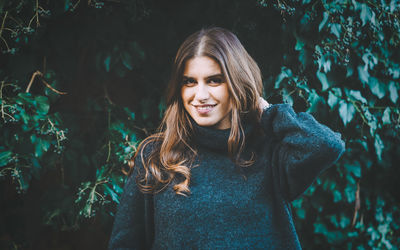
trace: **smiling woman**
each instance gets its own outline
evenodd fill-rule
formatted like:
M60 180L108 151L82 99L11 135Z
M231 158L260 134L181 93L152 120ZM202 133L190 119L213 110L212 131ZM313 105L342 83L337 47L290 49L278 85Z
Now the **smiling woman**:
M175 58L167 95L167 107L159 132L145 139L139 147L131 165L133 171L126 184L115 219L114 226L109 245L110 249L295 249L301 249L293 221L289 203L303 193L312 183L317 175L337 161L345 149L340 134L319 123L308 113L297 113L287 104L271 105L261 97L262 85L260 70L234 34L222 28L202 29L188 37L180 47Z

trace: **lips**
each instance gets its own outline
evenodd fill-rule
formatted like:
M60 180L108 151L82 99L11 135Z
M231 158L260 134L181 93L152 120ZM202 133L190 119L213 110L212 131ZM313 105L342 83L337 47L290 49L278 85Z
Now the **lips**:
M209 105L193 105L196 109L199 114L206 114L212 111L215 106L217 105L215 104L211 104Z

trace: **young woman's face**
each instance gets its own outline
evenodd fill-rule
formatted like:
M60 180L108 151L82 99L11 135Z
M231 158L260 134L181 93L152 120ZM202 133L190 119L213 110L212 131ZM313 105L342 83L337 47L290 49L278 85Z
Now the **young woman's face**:
M228 90L228 86L218 63L212 58L204 56L195 57L187 61L185 67L183 75L183 83L181 91L181 95L184 106L185 109L198 125L203 126L211 126L217 129L225 129L230 128L231 124L230 120L231 106L230 95Z

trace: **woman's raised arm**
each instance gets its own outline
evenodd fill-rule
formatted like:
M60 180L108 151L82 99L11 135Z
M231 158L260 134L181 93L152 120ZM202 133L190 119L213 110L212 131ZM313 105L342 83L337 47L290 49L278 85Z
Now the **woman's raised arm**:
M345 149L345 144L341 137L340 133L335 132L326 126L320 123L310 114L303 112L297 114L289 104L277 104L271 106L263 112L261 119L261 123L266 133L272 135L276 140L276 144L273 150L272 163L274 178L278 178L278 182L281 190L285 198L289 201L296 199L301 194L309 187L320 173L335 163L343 153Z

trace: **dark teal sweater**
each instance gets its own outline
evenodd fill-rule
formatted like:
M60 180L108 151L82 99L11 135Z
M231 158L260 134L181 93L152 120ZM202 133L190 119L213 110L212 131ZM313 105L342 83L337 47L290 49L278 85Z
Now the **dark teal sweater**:
M216 130L205 127L196 126L194 136L195 145L198 151L194 164L198 166L191 169L190 195L186 197L175 194L171 186L156 195L143 195L138 189L135 182L136 174L129 176L118 208L109 245L109 249L283 249L301 249L292 218L290 203L305 191L319 174L338 160L346 148L340 134L319 123L308 113L297 113L287 104L277 104L272 106L263 112L261 120L262 133L254 126L245 124L246 144L244 155L245 159L250 156L250 152L255 152L256 162L249 167L243 168L234 164L227 155L227 141L230 130ZM138 168L142 168L141 161L138 156L135 163ZM145 156L149 152L145 150Z

